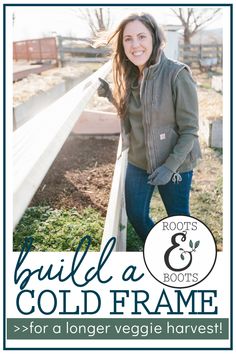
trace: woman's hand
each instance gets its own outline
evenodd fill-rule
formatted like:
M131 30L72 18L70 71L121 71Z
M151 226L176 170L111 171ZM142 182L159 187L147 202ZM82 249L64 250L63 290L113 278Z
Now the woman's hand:
M148 178L148 183L152 185L164 185L168 183L170 181L173 174L173 172L164 165L163 165L154 170L154 171Z
M103 97L105 97L109 99L107 100L111 100L112 94L110 87L108 82L103 79L99 78L99 79L101 83L97 90L97 92L98 96Z

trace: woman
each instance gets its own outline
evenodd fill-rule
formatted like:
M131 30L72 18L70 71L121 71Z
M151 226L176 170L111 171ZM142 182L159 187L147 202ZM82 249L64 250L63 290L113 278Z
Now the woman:
M201 155L198 139L198 104L195 84L192 78L190 70L187 65L166 58L163 49L165 43L163 33L151 15L147 14L136 15L134 14L123 20L111 38L114 45L113 71L114 85L114 93L103 79L98 92L99 96L105 96L116 105L121 121L121 128L123 143L123 149L129 148L125 187L125 193L127 214L130 221L137 233L144 241L154 224L149 214L151 200L155 186L157 185L168 216L179 215L190 215L189 206L189 200L193 169L196 165L197 160Z

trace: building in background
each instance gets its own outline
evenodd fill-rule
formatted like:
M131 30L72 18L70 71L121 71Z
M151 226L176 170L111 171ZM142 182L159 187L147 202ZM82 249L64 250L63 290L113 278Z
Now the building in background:
M166 46L164 51L167 57L172 59L174 60L178 60L179 54L179 42L181 38L181 34L180 33L182 26L180 25L167 25L163 26L163 30L164 29L167 41Z

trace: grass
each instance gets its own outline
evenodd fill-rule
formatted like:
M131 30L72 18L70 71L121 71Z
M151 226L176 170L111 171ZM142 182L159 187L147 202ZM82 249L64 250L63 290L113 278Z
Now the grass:
M199 86L205 89L211 89L211 83L207 82L203 83Z
M215 239L217 246L217 250L222 250L223 236L222 237L223 214L222 210L223 200L222 201L223 177L218 177L215 182L214 188L206 190L200 186L196 186L196 183L193 184L193 188L191 198L191 215L201 220L211 231Z
M92 241L89 251L99 251L103 232L104 222L104 218L96 211L90 207L85 209L80 213L74 208L68 210L62 209L58 210L54 210L48 206L38 206L34 207L28 208L15 230L13 237L13 247L14 251L20 251L22 247L25 237L29 236L33 236L33 242L32 251L49 251L47 252L75 251L79 243L80 239L87 235L92 236Z
M127 251L132 251L136 252L144 250L143 249L143 242L139 236L136 233L134 229L130 223L128 221L127 230Z

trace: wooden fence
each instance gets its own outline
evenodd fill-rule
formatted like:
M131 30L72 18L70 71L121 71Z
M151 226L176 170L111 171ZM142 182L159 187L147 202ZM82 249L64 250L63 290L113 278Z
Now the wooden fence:
M111 69L111 62L109 61L93 74L73 88L63 96L44 110L39 113L19 128L13 134L13 169L14 173L13 196L13 223L15 228L51 165L91 97L95 92L100 84L99 77L105 78L109 73ZM117 237L116 247L115 250L123 251L125 246L126 222L124 211L124 199L123 195L124 175L124 169L126 162L126 154L120 155L120 150L117 155L117 162L115 166L115 170L103 236L104 240L114 236ZM119 241L122 236L122 242Z
M180 45L179 48L179 60L182 61L191 66L197 65L201 68L205 68L209 67L210 68L214 66L222 66L223 54L223 52L222 45L200 45L192 44L190 45Z

